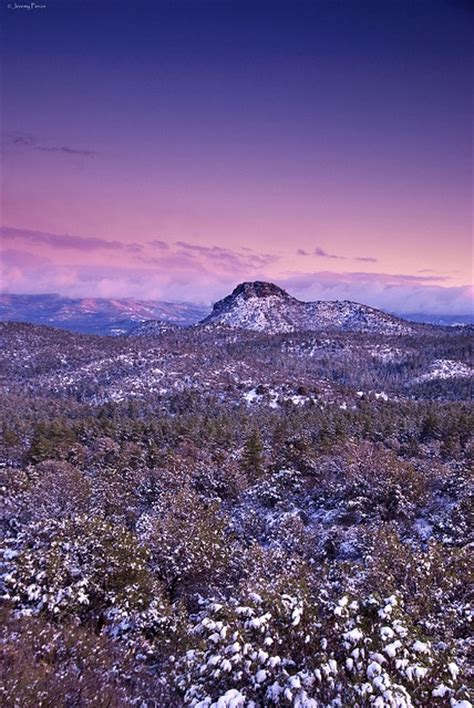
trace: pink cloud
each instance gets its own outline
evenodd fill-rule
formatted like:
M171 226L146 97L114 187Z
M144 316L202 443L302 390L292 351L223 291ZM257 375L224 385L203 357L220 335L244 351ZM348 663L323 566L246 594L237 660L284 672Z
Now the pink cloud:
M265 253L258 253L249 249L241 249L244 253L234 250L217 246L207 246L195 244L191 244L183 241L177 241L175 245L181 248L181 253L194 254L206 260L215 267L231 272L244 273L269 266L279 260L277 255Z
M65 295L81 297L92 294L104 297L134 297L140 299L158 299L210 303L229 293L239 281L249 279L273 280L301 300L334 299L358 301L393 312L425 312L444 314L470 314L472 289L467 286L447 286L447 276L416 275L356 272L338 273L327 271L309 273L293 272L273 277L263 270L251 273L231 273L225 270L217 270L199 259L184 252L171 253L152 261L143 258L144 263L135 266L117 265L60 265L44 259L39 261L24 252L7 251L7 258L2 258L4 291L9 292L37 293L57 291Z
M59 234L26 229L22 229L6 226L0 227L0 235L6 240L12 242L29 242L33 244L42 244L52 248L61 249L71 249L80 250L85 252L99 250L121 250L127 247L127 245L119 241L93 237L88 237L66 234Z
M182 240L169 244L164 241L121 241L4 226L0 232L5 249L1 258L3 289L8 292L38 293L55 291L72 296L136 297L142 299L173 299L209 303L226 295L242 280L272 280L303 300L326 299L354 300L392 311L405 312L414 310L444 314L463 314L471 312L470 290L448 275L426 269L417 273L399 273L352 271L339 273L328 270L310 272L281 270L282 256L245 247L234 249ZM340 256L337 260L356 260L373 262L372 258L362 256L353 258ZM292 256L308 254L303 263L310 263L310 254L299 248Z
M333 254L328 252L320 247L316 247L313 255L326 258L338 260L351 260L363 262L370 262L374 263L378 261L375 257L365 256L358 256L352 257L340 255ZM309 255L300 249L296 252L300 255Z
M438 276L356 272L336 273L328 271L307 273L294 272L277 279L277 283L302 300L351 300L394 312L424 312L436 314L472 314L472 288L468 286L450 286L442 284L450 280L448 276Z
M168 250L169 248L169 244L163 241L155 239L155 240L150 241L149 240L148 245L152 246L152 247L164 250Z
M321 257L332 259L336 259L345 260L345 256L341 256L334 254L329 253L320 247L316 247L314 251L314 255Z

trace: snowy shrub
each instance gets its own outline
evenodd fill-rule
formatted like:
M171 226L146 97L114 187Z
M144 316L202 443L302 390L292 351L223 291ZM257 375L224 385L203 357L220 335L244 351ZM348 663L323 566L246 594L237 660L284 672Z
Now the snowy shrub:
M269 507L275 507L282 502L287 499L289 495L299 492L302 486L301 473L293 468L281 469L273 473L253 486L248 492L250 497L254 498L263 505Z
M29 488L23 499L22 512L27 519L37 520L51 518L67 518L87 511L91 496L91 488L90 481L84 473L66 462L52 460L48 460L28 469L30 483Z
M175 492L163 493L155 505L152 513L144 514L139 521L138 527L141 538L150 550L154 571L172 595L180 588L198 585L203 582L217 581L226 570L230 557L230 542L226 520L221 514L219 505L213 501L207 504L190 488L185 488Z
M349 443L339 448L337 457L328 459L323 482L322 489L333 496L337 494L341 499L352 502L357 498L360 517L377 515L386 520L413 517L417 506L423 503L426 498L428 481L425 474L415 469L412 464L400 459L390 450L366 441L358 443Z
M16 538L7 539L4 552L4 579L5 593L18 608L38 612L44 611L56 617L71 617L88 618L101 623L107 610L118 606L129 611L145 608L156 591L148 567L148 552L139 545L134 534L122 527L113 525L97 517L78 516L71 519L51 519L35 523L23 529Z
M459 654L464 652L464 640L469 634L468 628L470 615L470 583L465 581L472 573L470 548L447 548L440 543L432 540L422 548L403 542L392 525L388 524L379 527L369 544L370 548L365 560L366 566L362 584L367 589L371 589L380 593L391 593L397 590L404 596L406 609L412 619L431 639L447 643L457 642Z
M309 604L309 597L300 592L272 594L248 592L226 602L206 601L192 628L195 643L180 660L177 682L183 692L186 704L203 708L226 706L259 706L282 705L315 708L322 706L375 706L379 708L407 708L418 705L446 705L446 700L459 694L459 669L452 660L418 636L404 613L400 597L393 595L380 601L372 597L359 601L343 595L336 603Z
M300 513L293 510L285 513L273 519L270 525L270 532L272 540L283 550L290 554L294 554L303 558L309 561L313 559L317 551L317 535L302 519Z
M295 468L303 473L310 473L314 470L315 464L315 459L312 451L310 442L306 434L297 435L293 434L284 441L279 447L277 458L277 468Z
M193 467L192 478L192 485L198 492L209 498L225 500L236 500L243 491L248 485L248 481L245 472L235 460L231 460L219 459L216 461L209 459L206 454L200 454L205 459Z
M8 467L0 468L0 488L1 492L0 515L0 522L2 529L2 534L12 533L21 523L21 509L30 484L26 471Z
M49 624L43 618L33 617L16 618L11 612L4 611L0 617L0 671L2 678L0 685L0 703L5 707L62 706L93 706L98 708L133 705L151 706L180 705L179 699L171 694L166 684L150 674L145 665L137 659L132 649L83 627Z
M257 701L259 705L271 704L273 694L281 685L282 691L296 681L297 672L286 638L287 630L298 625L301 618L301 604L296 597L283 594L278 605L273 605L273 613L269 612L261 596L250 592L248 597L242 599L242 604L236 599L224 605L218 602L208 601L196 618L196 623L191 632L195 646L189 649L179 664L178 686L183 690L186 704L204 706L216 705L220 698L220 705L249 705L251 700ZM296 690L295 697L301 691Z
M111 522L131 526L135 523L139 513L138 507L141 500L140 496L142 477L139 471L126 466L119 465L99 467L90 472L90 481L92 489L92 505L93 513L107 517Z

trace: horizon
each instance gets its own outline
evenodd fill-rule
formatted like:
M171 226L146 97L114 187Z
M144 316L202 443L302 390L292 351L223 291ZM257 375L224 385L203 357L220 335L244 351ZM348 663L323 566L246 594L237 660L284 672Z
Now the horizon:
M240 285L262 283L276 285L270 281L242 281L217 300L211 301L161 300L146 299L123 297L114 298L112 297L108 298L91 296L75 297L65 296L57 292L29 293L14 293L6 291L0 291L0 301L2 297L46 298L48 297L81 302L86 301L121 302L125 303L150 304L188 305L197 307L206 308L211 312L214 305L220 301L234 293ZM440 311L418 311L414 310L404 312L380 308L380 310L403 318L418 317L426 317L428 322L430 318L441 320L444 317L451 319L458 317L464 320L468 320L474 325L474 314L471 312L466 313L454 312L452 313ZM340 300L330 300L322 297L321 301L326 302L345 302ZM365 305L368 303L346 300L344 301L359 305ZM310 304L315 301L299 300L299 302ZM290 292L282 289L284 293L294 298Z
M238 282L261 280L275 283L300 300L352 300L391 312L472 316L472 85L470 10L467 4L433 0L412 4L405 2L269 2L159 2L135 8L124 1L75 5L54 0L38 10L2 9L4 27L2 108L2 199L3 225L0 231L2 290L5 294L57 294L68 297L211 303L230 293Z

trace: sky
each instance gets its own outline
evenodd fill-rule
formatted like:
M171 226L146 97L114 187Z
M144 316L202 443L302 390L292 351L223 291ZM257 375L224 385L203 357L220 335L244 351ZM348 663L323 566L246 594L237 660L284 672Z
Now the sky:
M2 40L1 128L2 132L1 278L3 291L14 293L56 292L70 296L180 300L209 303L225 295L243 280L271 280L301 299L352 299L391 311L469 314L472 304L472 13L468 0L169 0L100 0L48 0L1 2Z

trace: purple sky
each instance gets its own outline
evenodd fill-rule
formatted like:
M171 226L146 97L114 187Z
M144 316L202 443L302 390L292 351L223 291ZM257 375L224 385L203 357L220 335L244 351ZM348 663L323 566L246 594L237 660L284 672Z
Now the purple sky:
M74 296L132 297L209 302L228 293L240 280L270 279L303 299L354 299L390 310L464 314L470 312L472 291L472 96L470 4L432 0L342 1L178 0L167 2L46 2L44 9L1 9L4 29L2 103L2 286L8 292L57 292Z

